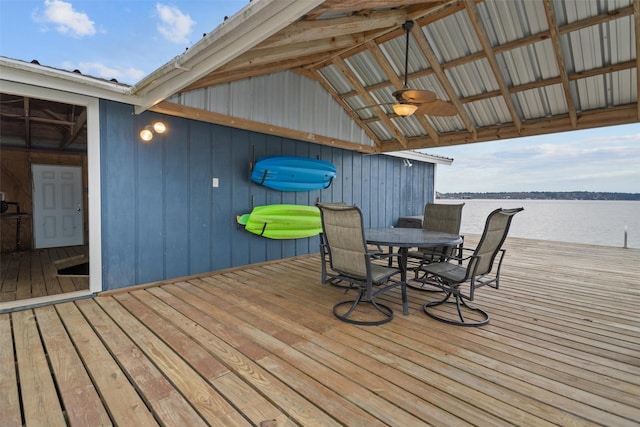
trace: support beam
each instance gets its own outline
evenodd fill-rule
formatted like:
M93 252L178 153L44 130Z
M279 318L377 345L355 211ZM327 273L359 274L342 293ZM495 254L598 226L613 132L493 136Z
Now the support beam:
M543 3L551 36L551 40L553 47L558 68L559 76L561 80L570 121L573 128L577 127L577 119L575 106L570 91L570 85L565 65L565 61L560 41L560 37L553 5L549 0L544 0Z
M499 87L506 106L511 116L515 128L519 130L522 128L522 122L514 105L507 85L501 71L491 44L485 27L474 0L465 0L466 9L472 25L474 28L493 73Z
M380 106L376 106L377 102L364 88L359 82L347 65L341 58L335 58L334 63L339 70L340 70L351 85L358 93L365 102L372 107L372 109L382 122L392 134L399 141L401 145L406 147L407 142L405 137L393 123Z
M396 90L403 88L403 82L398 78L393 69L377 44L373 42L369 42L367 45L371 54L374 58ZM438 134L426 118L421 114L415 115L415 117L425 130L430 137L436 141L438 140Z

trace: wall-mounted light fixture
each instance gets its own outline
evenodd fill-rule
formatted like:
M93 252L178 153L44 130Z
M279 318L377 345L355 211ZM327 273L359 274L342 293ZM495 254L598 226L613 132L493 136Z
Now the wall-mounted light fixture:
M404 159L403 160L403 167L408 168L412 167L413 166L410 160L406 158Z
M140 137L144 142L148 142L152 140L155 134L164 134L167 129L166 125L162 122L159 121L152 124L154 125L149 125L145 126L145 128L140 131Z

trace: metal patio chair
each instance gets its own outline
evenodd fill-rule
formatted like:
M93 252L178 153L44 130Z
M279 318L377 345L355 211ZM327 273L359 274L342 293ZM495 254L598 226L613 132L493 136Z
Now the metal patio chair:
M452 257L444 261L423 265L420 269L428 274L430 279L435 279L433 283L445 292L445 297L440 300L424 304L423 308L426 314L437 320L456 325L467 326L480 326L489 322L489 316L487 312L468 303L474 299L476 289L487 285L495 289L499 288L500 271L505 252L502 246L506 238L513 216L524 208L504 209L500 208L489 214L480 241L475 249L463 248L463 252L471 252L470 256L462 258ZM458 319L439 306L445 304L455 304ZM462 290L465 285L470 286L467 294ZM491 274L498 257L495 273ZM448 301L453 296L455 301Z
M382 254L369 250L365 239L361 209L355 206L318 204L321 214L323 230L323 237L331 269L336 273L333 278L347 283L349 286L345 293L354 288L358 293L354 300L343 301L334 305L333 312L336 317L343 321L360 325L379 325L391 321L394 315L391 308L376 301L380 295L397 287L401 288L403 308L404 314L408 314L408 306L406 286L406 282L393 277L402 273L400 269L372 262L382 258L400 256L396 254ZM367 304L374 308L383 317L372 320L366 320L361 317L362 313L355 311L362 304Z
M327 283L328 281L332 284L338 286L340 285L340 280L336 279L337 273L330 270L330 264L328 246L325 239L323 232L319 233L321 264L321 284ZM319 202L315 205L320 208L322 206L347 206L345 202Z
M462 211L465 203L457 204L441 204L429 203L425 205L422 227L424 229L452 234L459 234L461 225ZM421 280L419 276L422 266L438 261L444 261L447 257L456 255L461 257L463 242L459 246L455 247L420 248L408 252L408 257L409 261L413 261L415 278L420 284L413 282L408 285L419 290L433 290L433 287L429 286L426 273L422 272L423 276Z

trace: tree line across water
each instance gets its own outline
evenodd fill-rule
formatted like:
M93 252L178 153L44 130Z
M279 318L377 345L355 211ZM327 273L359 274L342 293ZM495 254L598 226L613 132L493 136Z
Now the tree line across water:
M442 199L514 199L525 200L529 199L550 200L622 200L640 201L640 193L595 192L581 191L560 192L544 191L536 191L534 192L486 192L482 193L470 192L444 193L437 193L437 198Z

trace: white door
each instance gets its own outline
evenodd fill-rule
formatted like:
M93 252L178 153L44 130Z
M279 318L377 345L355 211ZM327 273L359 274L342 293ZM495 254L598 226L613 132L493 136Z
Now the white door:
M81 166L34 165L32 166L33 182L33 223L35 248L42 248L83 245L83 217L82 178Z

